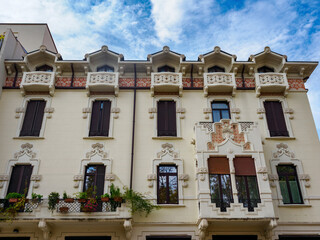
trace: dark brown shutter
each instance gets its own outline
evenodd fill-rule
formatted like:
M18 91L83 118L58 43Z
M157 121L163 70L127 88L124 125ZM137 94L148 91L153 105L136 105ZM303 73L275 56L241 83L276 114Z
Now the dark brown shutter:
M211 157L213 158L209 158L208 161L209 174L230 174L229 161L226 157Z
M89 136L97 136L99 131L99 125L100 115L101 101L94 101L92 107L91 120Z
M176 136L176 103L173 101L168 101L167 104L168 122L168 136Z
M96 182L96 186L97 196L101 196L104 192L105 173L105 166L103 165L97 165L97 171Z
M111 106L111 102L109 101L102 101L103 105L102 114L101 125L102 123L100 135L103 136L108 136L109 134L110 115Z
M46 105L46 101L42 100L38 101L37 102L37 108L35 114L33 123L33 127L32 132L30 136L39 136L40 134L42 124L43 120L44 110Z
M163 101L158 101L157 108L157 124L158 136L165 136L165 131L167 123L166 114L166 109L165 102Z
M234 160L235 174L241 176L255 176L256 174L254 159L250 157L236 157Z
M42 124L45 106L46 105L46 101L42 100L32 100L28 102L27 107L25 114L22 128L20 134L20 136L39 136Z
M158 126L157 124L158 132L158 136L175 136L177 135L176 130L176 103L173 101L159 101L158 103L157 116L157 120Z
M286 125L282 107L281 102L277 101L265 101L264 104L265 109L266 113L267 122L271 138L273 136L289 136Z
M33 166L29 165L17 165L13 167L12 171L9 185L7 193L16 192L22 194L26 193L27 194L28 192L30 181L31 176L33 168Z

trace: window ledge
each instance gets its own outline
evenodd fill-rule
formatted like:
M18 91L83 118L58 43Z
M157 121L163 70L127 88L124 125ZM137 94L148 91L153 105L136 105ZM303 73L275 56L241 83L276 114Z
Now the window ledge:
M105 140L110 139L114 139L114 137L100 136L91 136L89 137L83 137L83 139L87 139L98 140L104 139Z
M182 137L170 136L159 136L155 137L152 137L152 139L159 140L179 140L184 139Z
M181 204L158 204L156 205L162 208L169 208L180 207L184 207L187 205Z
M307 204L279 204L278 207L282 207L297 208L306 207L310 207L313 205Z
M31 140L46 139L43 137L29 136L23 136L19 137L13 137L13 139L20 139Z
M290 137L280 136L278 137L265 137L266 140L294 140L297 138L293 137Z

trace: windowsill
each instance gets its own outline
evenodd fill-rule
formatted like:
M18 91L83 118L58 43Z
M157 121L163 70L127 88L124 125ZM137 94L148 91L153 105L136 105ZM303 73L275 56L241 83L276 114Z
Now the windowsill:
M265 137L266 140L294 140L297 138L293 137L279 136L277 137Z
M30 136L20 136L22 137L18 136L20 137L13 137L13 139L23 139L30 140L28 139L32 140L45 139L44 137Z
M185 207L185 205L183 204L157 204L157 206L160 206L162 208L168 208L181 207Z
M91 136L89 137L83 137L83 139L100 140L103 139L105 140L110 139L114 139L114 137L100 136Z
M310 207L313 205L307 204L279 204L278 207L282 207L297 208L306 207Z
M179 140L184 139L182 137L172 136L159 136L155 137L152 137L152 139L159 140Z

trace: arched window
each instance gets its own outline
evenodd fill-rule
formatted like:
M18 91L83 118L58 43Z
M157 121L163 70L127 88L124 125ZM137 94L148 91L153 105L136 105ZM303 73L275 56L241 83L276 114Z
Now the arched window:
M102 65L104 66L101 66L97 68L97 72L114 72L114 67L106 65Z
M46 64L44 65L43 65L36 67L36 71L53 72L51 71L53 71L53 67L50 66Z
M258 68L258 73L261 73L274 72L274 69L267 66L263 66L263 67Z
M158 72L175 72L175 69L174 68L167 65L163 65L165 66L162 66L158 68Z
M221 67L217 66L213 66L213 67L208 68L208 73L219 72L225 72L225 69Z

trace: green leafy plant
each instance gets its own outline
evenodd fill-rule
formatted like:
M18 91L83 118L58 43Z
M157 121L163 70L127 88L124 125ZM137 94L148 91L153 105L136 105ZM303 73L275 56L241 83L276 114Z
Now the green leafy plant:
M87 192L77 192L75 195L76 198L79 199L87 199L88 197L88 196Z
M24 197L24 195L19 193L13 192L9 193L8 193L6 197L6 199L19 199L23 197Z
M57 202L59 201L60 194L56 192L51 192L48 197L48 209L52 211L53 212L55 210Z
M40 202L42 200L43 196L44 195L33 193L32 194L32 200L38 200Z
M115 187L114 184L111 184L110 189L110 198L117 202L121 202L122 200L122 195L119 187Z
M10 220L12 221L16 216L18 212L24 209L26 201L26 198L23 196L25 195L19 194L22 195L19 199L18 197L18 201L14 203L10 203L8 207L1 210L1 219L4 220ZM10 195L13 196L19 196L17 195ZM8 200L10 197L9 195L9 197Z

